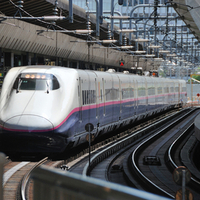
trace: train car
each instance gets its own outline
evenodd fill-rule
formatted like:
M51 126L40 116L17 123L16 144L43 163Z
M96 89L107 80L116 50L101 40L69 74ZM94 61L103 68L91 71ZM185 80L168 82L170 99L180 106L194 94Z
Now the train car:
M149 76L158 77L159 77L159 73L158 70L150 70L149 72Z
M146 77L130 74L107 72L72 69L68 68L52 66L26 66L12 68L7 74L4 80L0 100L0 150L8 154L13 153L41 153L45 155L62 152L67 148L71 148L87 141L88 133L85 129L86 124L91 123L94 125L93 138L134 122L135 121L176 106L180 106L186 102L186 85L185 81L160 78Z

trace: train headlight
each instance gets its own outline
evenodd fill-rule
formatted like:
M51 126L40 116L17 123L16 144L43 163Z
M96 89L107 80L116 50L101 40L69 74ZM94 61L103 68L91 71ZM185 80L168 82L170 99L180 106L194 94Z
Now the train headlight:
M26 78L30 78L30 74L26 74L25 77Z

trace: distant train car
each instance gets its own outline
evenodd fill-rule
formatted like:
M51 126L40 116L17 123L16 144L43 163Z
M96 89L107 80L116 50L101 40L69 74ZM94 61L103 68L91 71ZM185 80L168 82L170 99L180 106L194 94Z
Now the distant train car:
M142 67L132 67L131 69L131 73L139 75L143 76L141 75L143 75L143 71Z
M67 148L71 148L85 142L88 134L84 127L88 123L94 124L93 136L96 137L145 117L153 114L176 106L180 106L186 102L186 83L182 80L175 80L140 76L136 75L111 72L105 72L81 70L52 66L26 66L12 68L7 74L4 80L0 100L0 151L7 153L38 153L47 154L63 152Z
M149 72L149 76L158 77L159 77L159 73L158 70L150 70Z

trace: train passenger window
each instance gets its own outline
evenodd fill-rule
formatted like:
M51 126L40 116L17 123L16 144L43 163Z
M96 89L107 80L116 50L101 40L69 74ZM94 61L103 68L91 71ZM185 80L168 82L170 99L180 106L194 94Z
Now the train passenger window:
M182 92L186 92L186 87L182 87Z
M139 97L146 96L146 93L145 88L141 87L142 88L138 88L138 95Z
M92 104L96 103L96 91L94 90L83 90L82 93L82 104L84 105L88 104Z
M134 89L133 88L129 88L130 92L130 97L134 97Z
M125 88L123 89L122 90L122 99L126 99L130 97L130 95L129 88Z
M54 75L50 74L38 73L21 73L16 79L13 86L13 89L20 90L47 90L47 91L51 90L55 90L60 88L60 87L59 83L57 79Z
M174 92L174 87L170 87L170 92Z
M160 94L162 94L162 87L158 87L157 89L157 93Z
M164 87L164 93L169 93L169 87Z
M123 89L122 90L122 99L126 99L134 97L134 89L132 88L125 88Z
M155 87L149 87L148 90L148 95L155 95Z
M119 97L119 90L114 88L110 88L112 89L107 89L105 90L106 94L105 93L106 97L106 101L115 100L117 100Z

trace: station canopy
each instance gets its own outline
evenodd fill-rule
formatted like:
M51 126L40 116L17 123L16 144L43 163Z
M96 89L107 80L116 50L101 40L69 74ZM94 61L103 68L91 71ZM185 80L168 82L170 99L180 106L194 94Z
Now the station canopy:
M22 18L23 17L27 17L34 16L32 17L54 16L53 11L55 7L55 0L24 0L22 4L22 8L25 12L21 11ZM64 29L69 30L83 29L86 29L86 11L78 6L73 4L73 23L71 23L67 20L56 21L56 26L53 27L58 30ZM19 17L21 13L17 12L18 8L14 5L19 5L20 0L0 0L0 10L2 15L13 17L14 16ZM59 17L61 13L64 17L69 17L69 1L63 0L58 0L58 15ZM104 22L100 27L100 40L106 40L107 38L107 23ZM49 22L45 22L41 20L27 20L27 19L23 21L25 21L29 23L34 24L45 27L48 27ZM91 29L94 30L96 29L96 19L95 15L91 14L90 15ZM85 35L76 35L76 37L80 37L82 39L87 39ZM115 34L114 37L117 41L119 38L119 34ZM0 23L2 20L2 18L0 18ZM67 33L67 34L72 35L71 33ZM95 36L95 33L91 35Z
M200 1L198 0L172 0L168 1L171 2L174 7L176 11L182 19L186 24L188 28L189 28L196 39L200 42Z

